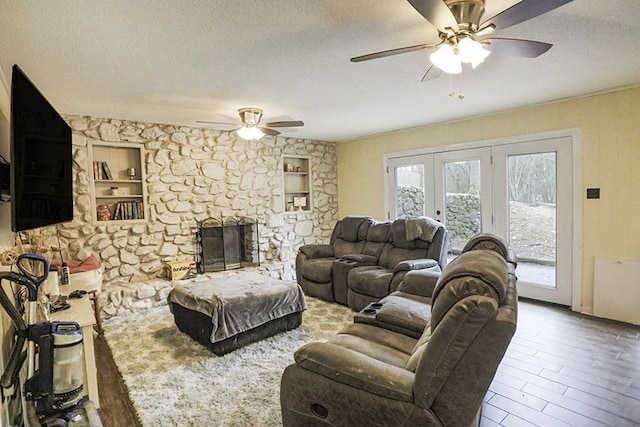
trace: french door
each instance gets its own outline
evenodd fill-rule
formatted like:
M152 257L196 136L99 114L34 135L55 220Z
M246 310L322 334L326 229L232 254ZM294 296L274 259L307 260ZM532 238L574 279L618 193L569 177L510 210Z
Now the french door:
M450 260L458 255L470 236L480 232L492 232L503 236L515 250L519 261L517 271L520 296L571 306L572 272L572 219L573 215L572 194L572 146L570 137L555 138L459 150L450 150L420 155L388 159L388 215L390 219L423 215L432 217L446 225L451 237Z

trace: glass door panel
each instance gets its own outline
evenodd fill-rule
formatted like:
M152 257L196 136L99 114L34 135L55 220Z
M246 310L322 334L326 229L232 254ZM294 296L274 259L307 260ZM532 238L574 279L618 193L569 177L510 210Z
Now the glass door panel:
M424 216L433 216L433 155L423 155L404 158L390 159L388 165L388 219L393 219Z
M396 209L396 218L403 218L423 216L425 203L424 178L424 165L420 164L412 165L402 166L396 167L396 201L395 205Z
M516 252L519 260L518 279L537 285L552 288L556 288L557 244L557 225L556 156L555 152L515 155L507 156L508 190L508 236L510 245Z
M461 150L436 154L434 162L435 175L436 211L436 219L443 222L449 232L450 240L450 260L459 254L470 237L483 231L491 231L491 211L492 207L491 174L491 151L488 147L479 149Z
M462 161L444 162L444 185L445 197L444 201L445 223L447 228L450 232L452 251L456 254L460 252L470 237L482 231L481 192L481 186L480 159Z
M518 257L517 275L519 296L571 306L573 259L573 230L572 226L573 198L572 139L562 137L543 140L511 144L494 147L495 199L496 233L505 236Z

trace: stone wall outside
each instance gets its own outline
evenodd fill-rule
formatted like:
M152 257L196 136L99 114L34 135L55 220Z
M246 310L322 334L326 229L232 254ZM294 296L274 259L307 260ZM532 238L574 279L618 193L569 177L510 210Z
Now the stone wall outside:
M281 247L296 252L301 244L328 242L338 216L336 151L334 143L279 137L266 137L259 141L246 141L228 132L206 129L79 116L64 116L73 129L74 183L75 210L74 221L57 226L65 257L81 260L95 252L105 267L101 304L106 308L112 306L107 315L115 314L113 308L132 304L131 297L136 294L148 301L161 300L169 290L170 282L162 282L164 262L176 260L195 260L197 252L195 238L197 222L210 218L245 216L258 219L262 269L268 274L286 279L295 278L291 253L280 255ZM95 223L92 210L88 145L90 141L140 143L147 150L145 159L148 219L145 224ZM309 156L311 160L312 212L289 214L283 208L281 158L283 154ZM56 227L48 227L39 231L46 236L55 237ZM150 282L140 289L140 282Z
M478 195L461 193L446 193L446 226L452 238L452 247L461 248L471 236L481 231L481 210L480 199ZM397 189L398 205L398 217L414 217L423 215L424 207L424 193L422 188L411 186L404 186Z

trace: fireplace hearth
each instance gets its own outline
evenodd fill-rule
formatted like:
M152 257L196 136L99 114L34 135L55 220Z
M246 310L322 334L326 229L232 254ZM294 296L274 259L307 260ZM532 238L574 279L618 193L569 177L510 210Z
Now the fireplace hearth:
M223 219L209 219L198 223L198 229L196 233L196 239L199 253L198 268L199 273L227 270L250 266L260 266L259 252L258 221L244 217L235 217Z

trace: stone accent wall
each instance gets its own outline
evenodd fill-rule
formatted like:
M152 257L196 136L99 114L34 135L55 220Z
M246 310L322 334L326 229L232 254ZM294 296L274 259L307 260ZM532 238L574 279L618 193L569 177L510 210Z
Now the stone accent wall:
M81 116L65 116L74 133L75 221L57 226L66 258L83 259L92 253L96 253L105 267L103 291L117 290L121 297L128 283L152 280L163 276L164 262L175 260L194 260L197 252L195 238L197 222L210 218L245 216L259 219L261 263L280 263L274 270L283 278L294 279L290 251L296 252L302 244L328 241L338 216L336 152L334 143L279 137L266 137L259 141L246 141L225 131ZM92 212L88 142L97 141L140 143L146 150L144 165L146 172L148 219L146 224L95 223ZM285 213L283 207L281 158L283 154L310 156L313 204L311 213ZM56 228L41 229L42 234L54 237ZM144 295L152 292L144 287ZM282 248L288 253L280 254Z

